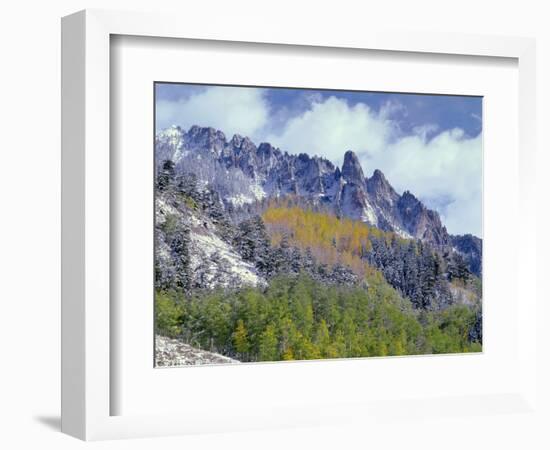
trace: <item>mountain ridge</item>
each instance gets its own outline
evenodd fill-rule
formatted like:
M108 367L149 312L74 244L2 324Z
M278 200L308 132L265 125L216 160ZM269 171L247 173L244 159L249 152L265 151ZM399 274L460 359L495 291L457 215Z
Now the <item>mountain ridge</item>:
M327 209L338 215L361 221L387 231L392 231L405 238L419 239L439 249L458 252L465 255L474 274L481 275L481 239L472 235L450 235L437 212L426 207L415 195L408 190L399 195L380 170L376 168L370 177L365 176L357 155L351 150L346 151L341 169L325 158L304 153L290 154L266 142L257 145L249 138L236 134L229 140L222 131L213 128L194 125L187 130L174 126L157 133L155 141L157 172L165 160L171 160L175 165L176 172L197 174L200 181L214 185L228 208L237 208L273 197L292 195L304 198L309 204Z

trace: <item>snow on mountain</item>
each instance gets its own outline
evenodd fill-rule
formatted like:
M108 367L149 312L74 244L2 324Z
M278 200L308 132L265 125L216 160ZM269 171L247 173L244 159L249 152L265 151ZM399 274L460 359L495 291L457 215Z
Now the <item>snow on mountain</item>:
M211 185L228 207L240 208L266 198L292 195L341 215L370 224L384 230L397 232L402 237L420 239L440 248L449 246L457 237L450 236L442 224L438 213L429 209L411 193L407 191L401 195L396 192L380 170L375 170L370 178L365 176L357 155L349 149L345 154L342 168L335 167L331 162L323 158L306 154L291 155L265 142L257 146L248 138L236 134L229 141L222 131L193 125L187 132L178 127L172 127L157 134L156 142L156 156L157 168L161 167L163 161L170 159L175 163L177 171L181 173L194 173L202 183ZM469 259L475 266L481 259L480 247L467 240L458 240L470 253Z
M163 161L169 159L173 160L175 162L179 161L182 157L184 153L184 145L185 141L184 136L185 134L181 128L177 126L173 126L166 129L157 134L155 141L156 150L155 155L157 161Z

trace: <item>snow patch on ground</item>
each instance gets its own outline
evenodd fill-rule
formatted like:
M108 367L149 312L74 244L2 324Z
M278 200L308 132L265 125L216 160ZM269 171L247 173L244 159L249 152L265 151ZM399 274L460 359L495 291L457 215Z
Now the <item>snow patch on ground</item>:
M156 201L156 209L155 213L156 217L156 223L161 224L165 222L166 216L171 215L180 215L179 211L175 208L167 203L163 198L157 196Z
M251 185L250 189L256 200L261 200L266 197L266 193L264 189L258 184L254 184L252 185Z
M253 198L246 196L243 194L238 194L229 197L228 196L227 201L233 204L234 206L239 207L245 205L243 204L248 204L253 202L254 200Z
M215 353L199 349L191 346L177 339L169 338L164 336L156 335L155 340L155 358L157 367L170 367L192 365L219 364L231 364L240 363L240 361Z
M191 252L191 270L195 277L199 277L201 284L211 288L218 287L239 287L245 285L254 286L266 284L264 280L256 274L254 266L247 262L243 261L241 257L233 250L229 244L225 242L216 235L200 230L192 230L191 235L191 245L193 249Z
M257 183L254 183L249 186L249 195L247 195L240 193L227 197L226 200L231 203L235 206L238 207L242 206L246 204L254 203L255 201L259 201L266 197L267 195L264 189Z

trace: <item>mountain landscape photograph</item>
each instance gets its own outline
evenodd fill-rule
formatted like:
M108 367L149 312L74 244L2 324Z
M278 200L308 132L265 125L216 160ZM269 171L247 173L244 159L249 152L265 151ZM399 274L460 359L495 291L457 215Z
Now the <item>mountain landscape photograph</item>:
M155 230L154 270L155 288L155 367L459 353L482 352L482 160L482 97L295 88L235 86L156 82L155 89Z

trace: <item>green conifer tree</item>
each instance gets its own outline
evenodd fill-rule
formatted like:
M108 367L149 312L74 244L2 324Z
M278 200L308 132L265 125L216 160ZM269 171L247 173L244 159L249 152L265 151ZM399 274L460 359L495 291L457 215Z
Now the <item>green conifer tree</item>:
M247 330L242 319L239 319L235 330L233 334L233 338L234 346L236 351L243 359L247 358L250 346L249 343Z
M278 349L277 346L278 342L275 327L271 324L269 324L261 335L260 337L259 350L259 361L275 361L279 359Z

